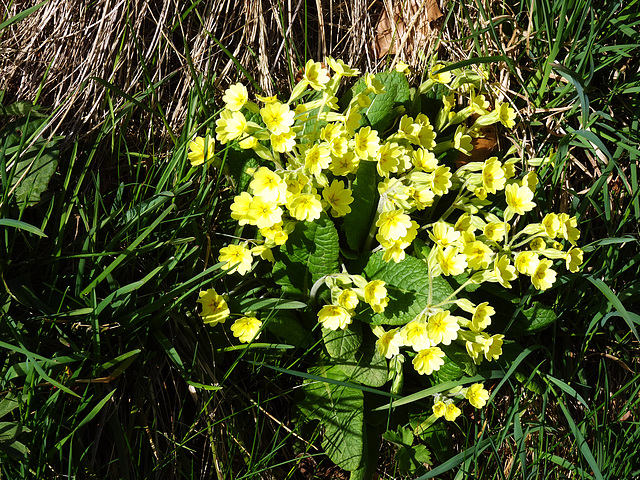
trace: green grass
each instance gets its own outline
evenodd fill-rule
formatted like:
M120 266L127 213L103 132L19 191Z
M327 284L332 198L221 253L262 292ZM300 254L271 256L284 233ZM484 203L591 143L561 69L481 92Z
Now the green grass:
M219 100L211 83L200 79L191 93L183 130L166 136L167 114L154 92L154 62L141 60L147 72L140 94L126 97L106 79L99 80L111 109L97 132L82 138L50 137L46 125L64 105L36 108L3 100L0 121L0 273L2 288L0 295L0 470L5 478L303 478L297 463L318 461L317 478L331 478L330 466L318 450L318 431L294 423L300 372L312 350L224 350L230 343L223 332L204 327L195 313L196 292L216 284L255 299L264 293L258 285L232 284L216 266L218 246L236 232L227 220L230 169L195 171L185 161L189 139L211 127ZM541 169L540 212L558 208L578 212L586 255L582 273L561 276L555 289L535 297L554 309L559 319L546 331L515 339L526 353L514 364L498 364L508 375L492 391L492 407L451 427L449 456L443 452L425 478L539 479L546 478L618 479L640 476L637 457L640 379L638 372L640 313L639 183L638 176L640 102L638 2L565 1L501 4L488 11L480 2L451 1L446 26L464 33L456 43L480 57L501 56L504 62L490 64L493 79L508 71L507 97L530 118L516 134L527 156L542 156L556 150L555 163ZM393 449L388 442L378 468L381 478L400 478L393 463ZM145 112L151 115L146 135L130 138L127 132ZM532 301L535 292L525 291L522 304ZM519 43L514 49L507 48L513 34ZM261 364L277 366L291 373L277 372ZM432 449L434 439L422 439ZM299 51L314 50L304 43Z

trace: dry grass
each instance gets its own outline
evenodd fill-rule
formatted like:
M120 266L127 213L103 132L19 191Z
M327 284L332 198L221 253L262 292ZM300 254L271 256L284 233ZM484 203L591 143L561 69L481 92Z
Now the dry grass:
M321 59L328 55L341 59L363 70L376 71L392 62L403 60L412 65L422 65L436 43L438 21L415 13L429 10L426 0L395 2L376 0L329 1L325 0L250 0L243 2L224 0L179 1L125 0L60 0L47 3L30 16L0 32L0 89L6 91L5 100L29 101L52 107L62 106L54 120L54 130L65 135L86 133L102 122L110 114L106 88L92 77L102 78L130 96L144 96L142 102L152 108L161 107L170 128L175 131L181 128L185 118L189 95L197 75L218 91L244 76L234 64L234 59L251 75L264 93L270 94L289 88L295 72L308 58ZM36 4L37 0L2 1L4 21ZM385 58L376 42L376 27L391 45L391 55ZM117 94L111 96L115 109L128 101ZM377 25L381 15L387 18L386 28ZM227 54L217 42L229 49ZM150 93L149 85L156 85Z

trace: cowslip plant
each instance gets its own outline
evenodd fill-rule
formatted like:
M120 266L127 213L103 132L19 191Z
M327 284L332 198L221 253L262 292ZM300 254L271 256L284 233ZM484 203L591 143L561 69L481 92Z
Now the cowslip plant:
M489 102L484 76L468 68L443 71L444 65L434 63L420 87L411 88L403 72L362 73L330 57L325 64L310 60L288 99L257 97L253 102L243 84L231 85L223 97L224 107L215 123L215 132L193 139L189 159L193 167L221 164L213 159L215 141L238 190L228 213L237 223L234 240L219 250L220 265L237 283L232 296L247 296L232 307L213 289L200 294L202 320L214 327L231 315L239 316L230 329L240 342L254 342L265 328L269 334L299 347L300 330L321 336L322 348L307 371L312 377L304 382L305 399L298 405L304 419L318 419L324 425L324 451L342 468L363 474L372 466L363 441L372 411L365 411L363 386L379 388L389 384L389 397L397 399L404 393L405 377L413 379L411 391L452 381L460 384L433 394L426 426L442 418L453 423L466 405L482 410L491 396L481 381L464 386L463 375L476 375L483 363L500 359L506 335L492 324L497 309L487 301L478 301L477 291L505 291L517 283L518 289L548 290L556 280L558 267L575 273L582 262L576 218L565 213L542 213L536 210L537 175L513 148L500 158L496 155L481 161L465 162L485 127L496 124L508 129L515 126L516 113L507 102ZM297 301L298 315L276 309L268 299ZM338 99L341 84L350 77L360 78Z

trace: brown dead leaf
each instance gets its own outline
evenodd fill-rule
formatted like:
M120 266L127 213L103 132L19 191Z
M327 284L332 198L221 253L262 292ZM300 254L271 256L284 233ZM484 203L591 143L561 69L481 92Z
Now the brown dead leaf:
M489 158L497 146L497 130L495 125L491 125L480 128L481 135L476 138L473 138L471 144L473 149L470 156L465 155L464 153L460 152L455 162L456 168L458 168L470 162L483 162L488 158Z
M408 54L416 50L416 46L424 44L424 40L430 36L432 28L443 15L436 0L400 0L393 3L391 7L385 3L385 7L377 23L375 43L379 58L389 54L394 55L404 48Z

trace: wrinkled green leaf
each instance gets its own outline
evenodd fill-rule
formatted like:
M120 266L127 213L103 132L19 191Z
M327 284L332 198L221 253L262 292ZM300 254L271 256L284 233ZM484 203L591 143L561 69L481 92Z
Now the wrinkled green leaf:
M394 71L392 72L383 72L376 74L375 78L383 84L386 89L382 93L369 95L372 100L371 105L367 108L361 111L363 124L367 124L377 131L382 132L389 126L394 117L391 113L394 108L410 101L410 90L408 82L404 74ZM366 88L365 82L361 79L352 89L351 94L351 98Z
M414 436L410 428L399 426L397 431L388 431L383 434L383 438L399 447L395 454L395 458L398 468L403 475L414 474L420 469L424 468L424 464L429 464L431 461L431 455L424 445L419 445L413 446Z
M338 270L339 242L338 234L333 223L324 212L320 218L313 222L299 222L286 243L276 254L277 258L273 271L276 283L282 287L283 293L289 293L307 295L314 282L324 275L334 273Z
M334 331L323 328L323 340L328 354L335 359L342 359L354 356L362 344L362 334L360 326L356 325L351 325L346 330L339 329Z
M304 381L303 388L305 399L297 405L303 414L310 420L319 420L324 430L322 445L325 452L334 463L345 470L350 471L357 470L362 461L364 446L364 397L362 391L334 384L317 381ZM309 369L309 373L338 380L344 380L344 375L335 367L327 367L324 363Z
M267 321L266 327L270 332L286 342L297 347L305 348L310 346L313 342L313 337L300 323L296 316L292 313L283 311L279 311Z
M375 162L371 162L363 161L361 162L352 187L352 191L353 201L351 205L351 212L345 216L344 222L344 226L347 242L350 248L355 251L359 251L363 245L369 233L376 212L378 197L376 182L377 175Z
M390 301L384 312L372 315L370 319L366 319L366 310L363 314L363 319L377 325L383 324L392 325L404 325L421 313L427 305L428 301L429 282L428 269L425 262L409 255L398 264L392 261L388 263L383 260L381 251L371 256L367 265L364 270L365 274L371 279L379 279L385 281L388 294ZM442 277L435 277L432 284L432 304L437 304L451 295L453 290L447 281Z
M466 349L457 344L453 343L449 346L439 345L446 355L444 359L445 363L437 371L433 372L433 377L436 383L441 383L458 380L465 375L472 376L477 373L477 368L467 353Z
M53 146L44 146L41 151L37 144L24 155L20 159L13 178L14 181L13 186L17 186L15 190L15 197L18 205L25 204L30 207L40 201L41 195L47 188L50 180L57 168L59 150Z

